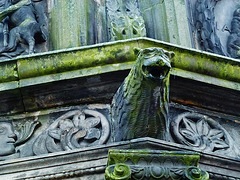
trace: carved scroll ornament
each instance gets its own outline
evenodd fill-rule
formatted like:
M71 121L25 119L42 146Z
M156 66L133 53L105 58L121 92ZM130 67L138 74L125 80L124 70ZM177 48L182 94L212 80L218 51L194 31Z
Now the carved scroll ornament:
M178 180L182 179L187 180L209 180L209 175L206 171L200 170L197 166L199 159L199 154L188 154L188 152L183 152L159 151L137 150L109 150L108 162L108 166L105 171L105 178L108 180L120 179L147 180L152 179L167 180L165 179L174 180Z
M96 145L104 144L108 139L110 132L110 127L108 121L104 115L97 111L88 109L81 110L77 110L71 111L65 114L56 120L50 125L46 131L45 131L37 138L33 144L33 151L35 155L51 153L52 152L64 151Z

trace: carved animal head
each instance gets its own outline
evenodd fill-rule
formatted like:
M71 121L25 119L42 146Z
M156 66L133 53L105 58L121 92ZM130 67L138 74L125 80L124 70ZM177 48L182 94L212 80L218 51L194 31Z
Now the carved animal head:
M137 67L141 69L142 73L145 78L156 79L162 80L165 79L169 72L171 68L170 60L169 59L173 57L174 54L175 53L166 51L160 48L149 48L141 50L138 56L138 59L137 64L142 67Z

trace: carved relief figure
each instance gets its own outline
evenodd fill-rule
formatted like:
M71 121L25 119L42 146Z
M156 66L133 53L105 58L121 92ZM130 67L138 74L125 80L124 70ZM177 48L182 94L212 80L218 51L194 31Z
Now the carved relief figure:
M140 51L136 64L132 69L128 76L127 76L115 95L112 102L112 128L113 126L112 136L114 141L130 140L130 139L149 136L150 137L162 139L166 139L166 133L168 117L169 84L169 73L171 66L169 59L173 56L173 52L168 52L160 48L148 48Z
M230 34L228 38L227 45L227 50L231 57L236 58L240 58L240 8L239 8L235 10L233 15L233 19L231 23L231 30Z
M6 121L0 121L0 161L3 160L21 157L25 155L21 154L21 149L18 149L18 151L16 151L17 147L25 142L30 138L34 131L36 127L39 123L38 121L28 121L23 124L20 125L15 127L14 126L12 122L8 120L4 120Z
M34 2L40 1L42 0L36 0L32 2L31 0L9 0L11 1L6 0L7 8L0 13L0 20L5 20L7 17L9 20L8 22L10 30L8 39L8 43L6 40L7 38L4 39L5 45L1 50L0 48L0 53L4 56L8 56L10 57L18 55L22 53L27 53L31 54L34 53L35 44L36 42L36 38L41 41L46 41L47 37L45 26L42 19L44 19L44 13L41 8L36 9ZM27 44L28 48L26 48L24 44Z
M3 121L1 122L0 123L0 156L4 156L9 155L15 153L15 143L17 139L17 137L14 131L12 123L11 123L7 121Z

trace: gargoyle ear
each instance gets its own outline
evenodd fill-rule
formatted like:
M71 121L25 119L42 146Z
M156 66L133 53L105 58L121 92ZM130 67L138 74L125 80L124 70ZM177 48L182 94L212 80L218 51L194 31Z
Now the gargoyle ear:
M138 53L143 49L139 48L134 48L134 54L136 55L140 54Z
M170 58L168 59L172 59L175 55L175 53L171 51L170 52L168 51L164 51L164 55L165 54Z

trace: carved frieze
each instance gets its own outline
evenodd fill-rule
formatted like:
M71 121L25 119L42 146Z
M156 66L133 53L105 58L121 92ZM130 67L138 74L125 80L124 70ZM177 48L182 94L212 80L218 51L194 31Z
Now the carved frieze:
M239 1L229 0L230 1L222 0L215 0L211 1L207 0L196 0L193 12L194 22L194 26L196 33L198 43L201 49L210 52L235 58L240 58L239 49L240 51L239 28L240 24L239 17L240 17L239 12ZM195 2L193 1L188 3Z
M32 156L36 155L52 153L53 152L64 151L91 146L104 144L109 140L110 132L110 126L108 120L105 115L98 111L94 109L84 108L80 110L71 110L65 113L51 122L50 125L46 124L46 120L41 123L36 118L31 120L27 120L23 119L15 122L9 121L0 121L0 139L1 137L0 146L0 160L12 159L22 157ZM37 128L37 132L35 131Z
M231 24L231 29L230 34L228 38L227 45L227 49L230 56L234 58L240 58L240 9L239 7L234 11L233 16L233 18Z

